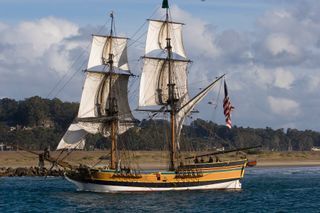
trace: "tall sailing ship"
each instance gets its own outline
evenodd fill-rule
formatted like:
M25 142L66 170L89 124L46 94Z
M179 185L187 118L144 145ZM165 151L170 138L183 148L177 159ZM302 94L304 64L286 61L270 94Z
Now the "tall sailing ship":
M149 25L146 42L143 70L141 76L139 98L139 110L157 113L165 113L170 114L169 163L167 170L145 171L130 168L130 165L124 167L121 163L121 158L117 149L117 138L135 125L136 121L131 112L128 100L128 82L131 75L129 68L127 56L127 38L114 36L113 14L111 17L111 30L109 35L93 35L92 45L78 115L61 140L57 149L84 149L86 135L100 133L111 141L110 162L107 168L92 168L85 166L81 166L67 170L66 179L73 183L81 190L85 190L101 192L148 191L219 189L241 189L240 179L243 178L247 162L246 158L221 162L201 162L193 161L194 157L178 159L181 129L186 116L190 114L196 104L204 98L223 77L222 75L216 79L193 98L189 98L188 91L187 69L190 62L186 55L184 48L182 36L182 23L174 22L169 19L169 9L168 0L163 0L162 7L166 12L165 20L149 20ZM205 156L224 153L224 152L212 153Z

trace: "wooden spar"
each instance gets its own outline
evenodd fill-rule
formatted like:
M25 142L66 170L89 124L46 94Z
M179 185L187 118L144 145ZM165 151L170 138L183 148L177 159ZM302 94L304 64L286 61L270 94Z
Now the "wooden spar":
M111 154L110 152L111 156L111 163L110 167L111 169L115 169L116 167L117 155L116 157L117 149L117 140L115 132L116 134L116 125L114 121L112 121L111 126Z
M170 115L171 118L170 119L171 136L170 153L170 161L169 170L171 171L175 169L174 159L176 154L175 131L175 116L174 112L171 112Z
M108 61L109 65L109 78L110 76L109 85L109 96L108 100L109 104L109 109L108 114L113 117L115 116L117 112L115 108L116 102L115 104L116 100L112 95L112 86L113 66L113 60L112 45L113 32L114 18L113 14L112 12L110 16L111 18L111 26L109 40L110 38L109 53L109 57ZM110 166L111 170L116 168L117 154L117 135L116 137L117 131L117 127L116 129L117 122L117 118L115 118L111 120L111 133L110 131L111 139L111 147L110 156L111 154L110 162Z
M55 159L51 157L44 157L44 161L45 160L53 164L54 165L58 165L62 167L63 168L67 168L71 169L74 167L68 163L62 160ZM34 152L36 151L29 150L23 147L14 145L13 146L17 148L35 155L40 156L38 155L43 153Z
M166 18L165 22L166 26L166 37L167 43L166 48L168 52L167 58L168 64L168 79L169 81L167 87L168 85L168 99L167 104L170 105L170 136L171 134L169 145L170 154L169 169L171 171L175 170L175 164L174 162L176 154L176 143L175 138L176 140L175 129L175 123L176 105L176 101L174 95L174 89L175 85L172 81L172 72L171 65L172 55L171 38L169 38L169 17L168 8L166 8Z
M235 149L223 151L217 151L212 153L200 155L187 157L184 159L191 159L200 157L204 157L213 155L224 154L234 152L247 150L256 148L260 148L262 147L260 144L259 146L255 146L242 148Z

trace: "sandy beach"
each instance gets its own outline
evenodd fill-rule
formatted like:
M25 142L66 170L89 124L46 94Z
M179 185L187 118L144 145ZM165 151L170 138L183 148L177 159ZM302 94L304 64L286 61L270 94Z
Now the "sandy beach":
M247 155L249 160L257 160L257 167L268 167L291 166L320 166L320 152L264 152L254 155ZM130 158L132 162L131 165L134 167L144 169L151 169L155 168L164 169L167 167L167 152L155 151L134 151L136 152L122 153L122 159ZM12 167L12 168L38 166L38 156L25 151L6 151L4 152L0 152L0 167ZM64 160L74 165L84 164L89 166L100 165L104 165L108 162L105 160L99 160L100 157L108 154L108 150L103 151L74 151ZM227 160L237 157L234 155L222 155L220 160ZM60 154L60 152L51 152L51 156L57 158ZM189 156L191 153L184 153L185 156ZM46 163L46 167L50 167L50 163ZM124 165L127 162L123 161ZM35 151L39 153L41 151Z

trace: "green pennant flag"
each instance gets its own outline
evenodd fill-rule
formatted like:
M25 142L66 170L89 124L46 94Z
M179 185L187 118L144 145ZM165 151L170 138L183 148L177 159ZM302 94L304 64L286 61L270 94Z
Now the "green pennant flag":
M163 0L162 4L162 8L169 8L169 5L168 0Z

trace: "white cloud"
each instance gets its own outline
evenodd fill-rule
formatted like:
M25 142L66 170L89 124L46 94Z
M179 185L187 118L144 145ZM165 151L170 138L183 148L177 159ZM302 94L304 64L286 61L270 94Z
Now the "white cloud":
M79 35L79 27L68 21L52 17L46 17L38 20L18 23L17 25L7 25L0 22L0 71L1 75L0 84L0 95L16 98L27 97L38 95L46 97L48 93L55 83L59 81L59 76L67 72L72 73L75 67L71 67L74 51L83 47L83 41L79 41L71 39Z
M272 32L277 33L281 32L282 33L291 32L294 27L296 23L296 21L291 11L283 9L279 10L280 9L273 9L275 10L268 11L262 16L258 19L258 27L262 28L268 33Z
M10 28L6 28L2 29L0 33L1 43L12 45L17 50L16 53L20 57L27 59L29 61L35 60L37 57L41 57L46 51L48 51L51 45L59 43L64 39L78 34L78 27L72 23L67 21L51 17L43 18L39 20L31 22L32 21L23 22L16 26Z
M296 55L299 53L298 48L291 42L289 37L283 34L270 34L266 40L266 46L271 53L275 56L279 54L286 53Z
M55 71L59 74L62 74L68 72L68 68L71 66L71 62L69 58L69 51L64 49L58 49L60 48L56 45L54 45L50 48L51 50L46 55L48 63L48 67Z
M285 98L278 98L270 96L268 98L268 102L272 112L283 117L287 117L298 116L300 113L300 105L296 101Z
M206 56L212 58L219 54L219 50L214 41L215 40L215 36L211 30L210 32L209 24L203 20L193 16L189 13L184 11L176 6L172 6L172 14L174 14L174 19L182 22L187 24L184 27L184 35L183 33L184 38L187 48L201 54L201 55ZM193 53L188 53L191 54Z
M245 71L241 73L247 76L247 80L245 81L252 81L252 85L254 84L255 86L265 90L269 90L275 87L288 90L291 89L292 83L294 82L295 78L293 74L288 70L285 69L281 67L275 68L270 69L263 66L255 65L256 66L247 67L248 71Z
M2 31L6 29L7 28L9 27L5 24L0 22L0 31Z
M311 92L318 92L320 88L320 76L309 76L307 80L308 80L308 91Z
M249 74L248 78L252 79L252 81L255 85L256 86L265 89L269 89L270 87L273 83L274 78L273 77L272 72L264 67L260 66L254 66L252 71L252 75Z
M282 68L277 68L275 71L275 78L274 85L277 87L286 89L290 89L293 82L295 78L294 78L293 74L289 71Z

